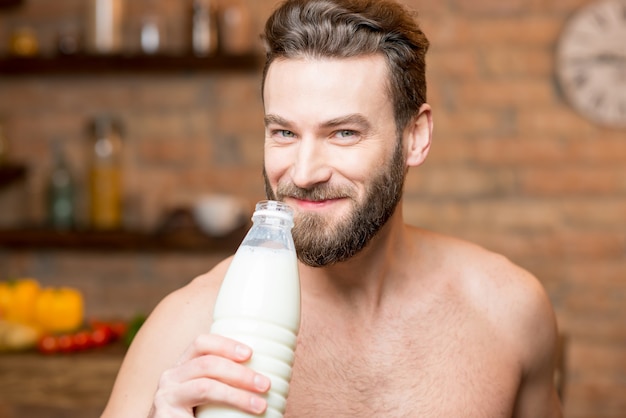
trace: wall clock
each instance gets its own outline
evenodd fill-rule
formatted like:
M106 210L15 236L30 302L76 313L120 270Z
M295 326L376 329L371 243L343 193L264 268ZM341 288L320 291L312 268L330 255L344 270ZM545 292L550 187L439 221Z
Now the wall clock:
M598 124L610 127L626 128L626 0L600 0L592 3L579 10L566 24L560 37L557 48L556 73L560 85L568 102L583 116Z

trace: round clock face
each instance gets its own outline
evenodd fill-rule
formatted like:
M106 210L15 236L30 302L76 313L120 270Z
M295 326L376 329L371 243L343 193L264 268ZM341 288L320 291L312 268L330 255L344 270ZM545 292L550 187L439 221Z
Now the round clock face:
M606 0L593 3L585 7L573 16L564 29L558 45L557 56L557 76L567 99L578 112L593 121L602 125L616 127L626 127L626 0Z

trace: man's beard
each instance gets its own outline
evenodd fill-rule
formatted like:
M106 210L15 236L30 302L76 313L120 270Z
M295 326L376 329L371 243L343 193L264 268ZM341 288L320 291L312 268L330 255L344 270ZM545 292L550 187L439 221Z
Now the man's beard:
M376 173L361 202L358 201L356 191L349 187L334 187L326 183L316 185L308 189L299 188L292 183L278 184L276 193L271 189L265 168L263 172L267 198L273 200L282 200L286 197L316 201L340 198L347 198L353 202L354 210L350 214L334 223L317 214L311 213L298 213L292 233L298 257L304 263L313 267L320 267L344 261L355 255L366 246L392 215L401 199L406 170L404 162L404 155L401 141L398 141L392 160L384 169Z

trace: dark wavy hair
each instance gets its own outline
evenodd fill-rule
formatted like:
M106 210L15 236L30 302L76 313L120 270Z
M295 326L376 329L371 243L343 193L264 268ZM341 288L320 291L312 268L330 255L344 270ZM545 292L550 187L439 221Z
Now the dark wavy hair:
M263 39L266 47L266 59L263 71L262 87L263 91L268 69L275 59L308 57L317 58L343 58L374 54L381 54L385 57L389 70L389 92L394 108L395 121L398 133L402 133L405 127L417 113L422 104L426 101L425 56L429 46L429 42L419 26L413 14L393 0L287 0L276 9L266 23Z

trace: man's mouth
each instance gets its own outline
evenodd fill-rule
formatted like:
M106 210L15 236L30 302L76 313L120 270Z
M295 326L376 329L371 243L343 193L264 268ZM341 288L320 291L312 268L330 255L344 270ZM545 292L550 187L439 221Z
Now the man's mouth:
M319 210L338 202L341 198L315 199L310 199L302 197L292 196L285 196L285 200L298 208L308 210Z

